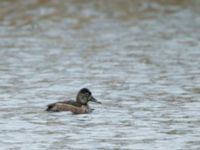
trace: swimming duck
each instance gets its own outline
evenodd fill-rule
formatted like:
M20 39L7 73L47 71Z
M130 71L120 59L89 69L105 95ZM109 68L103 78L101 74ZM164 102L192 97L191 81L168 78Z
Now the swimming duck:
M89 101L95 102L100 104L102 103L98 101L93 97L91 91L86 88L81 88L76 97L76 101L63 101L54 103L47 105L47 107L46 111L55 112L66 111L70 111L75 114L82 114L91 112L91 110L88 104Z

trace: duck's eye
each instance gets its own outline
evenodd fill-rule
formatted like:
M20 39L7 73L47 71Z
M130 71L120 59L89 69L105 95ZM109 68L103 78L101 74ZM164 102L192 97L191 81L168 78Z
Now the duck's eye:
M89 97L91 95L88 93L86 93L85 96Z

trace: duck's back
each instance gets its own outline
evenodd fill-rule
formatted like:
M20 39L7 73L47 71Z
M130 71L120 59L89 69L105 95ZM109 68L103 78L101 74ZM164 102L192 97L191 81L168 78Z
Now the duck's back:
M89 108L87 105L80 105L82 104L75 102L77 101L61 101L63 102L59 102L53 103L48 105L46 111L58 112L63 111L70 111L76 114L87 113Z

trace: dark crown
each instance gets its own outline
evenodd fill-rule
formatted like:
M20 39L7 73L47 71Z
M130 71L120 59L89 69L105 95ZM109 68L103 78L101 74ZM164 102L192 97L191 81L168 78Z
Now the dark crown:
M82 88L80 91L80 93L89 93L91 96L92 93L86 88Z

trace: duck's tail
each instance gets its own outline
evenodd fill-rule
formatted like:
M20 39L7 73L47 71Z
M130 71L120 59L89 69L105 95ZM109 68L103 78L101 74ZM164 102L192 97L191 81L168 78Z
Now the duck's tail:
M55 105L55 103L47 105L46 111L53 111L53 109Z

